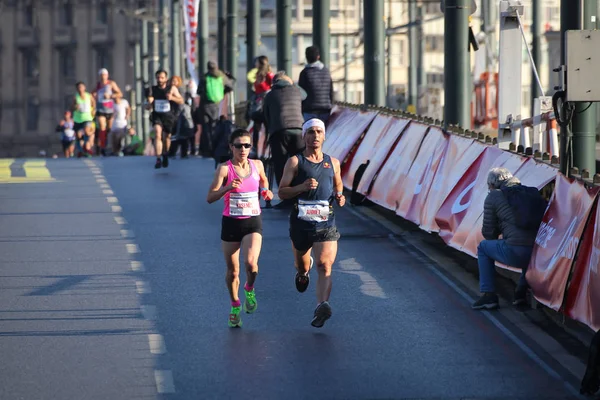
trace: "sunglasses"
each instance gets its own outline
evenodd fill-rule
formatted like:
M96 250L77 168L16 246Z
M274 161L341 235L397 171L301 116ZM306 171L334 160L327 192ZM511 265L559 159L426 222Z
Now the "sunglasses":
M233 148L234 147L239 150L240 149L243 147L243 148L250 149L252 146L252 144L248 143L235 143L237 144L233 144Z

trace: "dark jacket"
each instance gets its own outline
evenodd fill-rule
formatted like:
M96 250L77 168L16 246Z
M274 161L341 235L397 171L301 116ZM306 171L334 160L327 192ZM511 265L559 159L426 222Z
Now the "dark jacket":
M508 245L522 246L533 246L538 231L527 231L520 228L516 225L513 212L500 188L490 191L484 202L484 210L482 230L482 234L486 240L496 240L501 233L503 238ZM511 178L503 184L509 186L520 184L517 178Z
M267 132L271 134L288 129L301 129L304 122L301 109L301 93L299 89L288 82L283 80L280 80L273 85L271 91L266 95L263 106L264 115Z
M312 64L307 64L300 74L298 84L307 94L306 99L302 101L302 112L307 113L329 113L332 107L333 97L333 82L329 71L322 62L318 61Z

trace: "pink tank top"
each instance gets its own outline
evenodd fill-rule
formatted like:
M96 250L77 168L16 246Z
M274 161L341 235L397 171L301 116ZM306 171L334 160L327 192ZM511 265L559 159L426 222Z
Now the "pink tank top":
M250 174L243 178L237 174L231 161L227 161L228 171L228 175L226 185L228 185L236 178L242 179L242 184L237 188L226 193L224 197L224 206L223 215L229 217L240 219L249 218L253 216L257 216L261 214L259 199L259 187L260 179L257 168L252 160L248 160L250 165Z

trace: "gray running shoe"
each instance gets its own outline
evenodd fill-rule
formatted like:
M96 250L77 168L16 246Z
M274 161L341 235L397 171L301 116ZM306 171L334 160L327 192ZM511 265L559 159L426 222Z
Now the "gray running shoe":
M311 323L313 327L321 328L324 324L332 315L332 311L331 307L327 301L324 301L317 306L314 313L314 317Z

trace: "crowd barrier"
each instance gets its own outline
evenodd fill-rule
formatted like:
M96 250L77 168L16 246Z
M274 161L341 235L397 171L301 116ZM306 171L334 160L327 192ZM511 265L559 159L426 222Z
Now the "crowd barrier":
M599 189L590 189L578 180L561 175L555 165L532 156L502 150L491 143L492 139L471 132L449 133L428 120L418 120L413 116L395 113L385 109L360 108L345 104L335 105L328 125L324 151L342 161L342 176L345 187L413 222L425 231L437 233L450 246L476 258L478 244L483 238L481 234L484 201L488 193L487 180L488 170L493 167L506 167L525 185L541 189L555 185L544 220L539 230L527 277L535 297L543 304L589 326L597 332L600 328L600 277L597 272L600 259L600 233L596 227L600 217L600 210L597 205ZM510 266L497 264L501 268L520 271ZM544 154L544 159L549 159L551 154Z

